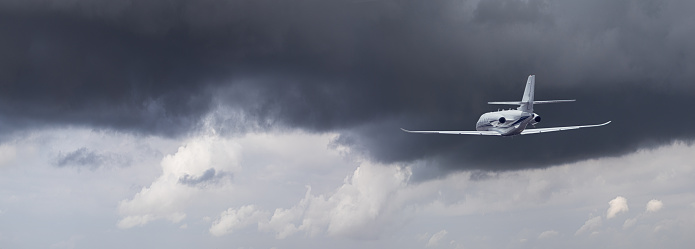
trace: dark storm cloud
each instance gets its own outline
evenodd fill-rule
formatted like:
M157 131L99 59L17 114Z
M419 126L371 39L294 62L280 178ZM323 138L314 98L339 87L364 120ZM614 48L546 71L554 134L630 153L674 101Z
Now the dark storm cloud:
M67 167L88 168L93 170L103 166L116 166L121 167L129 165L131 161L128 157L121 155L110 153L103 153L90 150L84 147L82 147L74 151L63 154L63 152L59 153L58 158L56 162L56 166L61 167Z
M695 134L686 126L695 120L687 111L688 101L695 96L695 49L691 45L695 36L690 12L695 6L689 1L537 1L495 0L477 1L320 1L308 0L286 1L33 1L4 1L0 25L0 120L5 132L34 125L77 124L150 134L179 135L199 128L203 117L218 107L242 110L242 115L214 119L220 131L238 132L240 119L261 128L295 128L316 132L337 131L342 134L334 143L349 145L380 162L432 161L446 169L507 169L544 166L602 156L617 155L679 139L690 140ZM528 74L537 74L536 96L540 99L577 98L575 103L537 106L536 111L543 116L542 127L615 121L609 126L579 131L509 138L420 135L402 133L398 128L423 129L472 130L479 115L498 107L484 104L488 101L518 101ZM684 124L664 128L664 122Z

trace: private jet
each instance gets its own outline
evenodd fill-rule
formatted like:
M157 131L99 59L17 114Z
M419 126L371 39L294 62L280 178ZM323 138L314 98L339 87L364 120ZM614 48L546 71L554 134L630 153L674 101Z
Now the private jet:
M535 75L530 75L527 80L525 90L521 101L488 102L488 104L503 105L520 105L516 110L505 110L485 113L481 115L476 125L476 131L412 131L401 128L404 132L415 133L438 134L473 135L511 136L543 133L593 127L608 125L611 121L600 124L575 126L526 129L528 125L534 126L541 121L541 116L533 112L534 104L541 104L571 102L576 100L554 100L538 101L534 100L534 95Z

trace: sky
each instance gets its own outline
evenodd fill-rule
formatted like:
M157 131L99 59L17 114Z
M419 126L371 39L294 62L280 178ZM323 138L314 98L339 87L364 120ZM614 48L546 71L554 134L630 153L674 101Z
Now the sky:
M687 124L695 121L689 110L695 95L695 33L692 0L599 1L535 0L197 0L21 0L0 0L0 248L454 248L576 248L599 247L638 248L682 248L695 242L694 132ZM613 122L605 127L510 138L408 134L398 129L473 130L480 114L498 109L487 101L519 101L527 75L536 74L536 99L573 99L577 102L536 106L535 111L543 117L538 128Z

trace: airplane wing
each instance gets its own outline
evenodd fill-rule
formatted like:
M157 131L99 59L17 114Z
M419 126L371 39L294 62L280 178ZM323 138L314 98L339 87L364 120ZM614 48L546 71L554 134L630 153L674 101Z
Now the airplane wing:
M493 135L500 136L501 134L495 131L412 131L401 128L401 130L411 133L418 133L439 134L446 134L465 135Z
M533 134L544 133L558 131L570 130L582 128L594 127L603 126L608 124L612 122L610 121L601 124L591 125L576 126L556 127L544 128L532 129L526 129L522 131L520 135Z
M497 101L493 102L488 102L488 104L499 105L519 105L524 104L527 102L517 101ZM577 100L572 99L574 100L553 100L537 101L533 101L533 104L543 104L556 103L573 102Z

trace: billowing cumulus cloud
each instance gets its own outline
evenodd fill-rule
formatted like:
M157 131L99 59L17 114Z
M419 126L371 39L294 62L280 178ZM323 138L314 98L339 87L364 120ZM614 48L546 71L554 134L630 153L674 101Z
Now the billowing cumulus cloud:
M584 223L575 233L575 235L580 235L588 232L597 233L595 230L599 228L602 224L602 218L601 216L597 216L592 218L591 218Z
M658 212L663 206L663 202L659 200L653 199L648 202L646 206L646 212Z
M672 247L692 242L693 224L693 171L689 164L695 157L693 144L677 143L652 150L643 150L623 157L605 158L541 169L494 172L457 172L433 179L414 181L413 176L428 164L376 164L341 155L334 147L325 145L338 135L305 133L258 134L229 138L202 136L181 141L119 134L89 129L42 131L5 144L13 149L20 160L12 160L1 169L0 182L4 195L0 198L2 243L44 249L78 234L85 235L75 246L86 246L107 244L137 248L146 243L183 247L203 241L214 247L223 247L233 244L243 246L304 248L332 246L339 248L372 248L425 246L439 230L447 232L436 247L451 248L492 247L524 247L532 243L553 248L578 247L625 246L641 248L656 244ZM147 152L148 161L134 160L138 167L117 167L78 172L51 166L60 151L71 151L82 146L97 151L111 151L132 155L152 149L161 153ZM621 229L622 220L603 217L607 202L618 195L628 197L639 206L654 198L668 205L669 212L642 213L632 226ZM219 179L217 183L189 185L179 182L187 175L194 180L210 174L210 168L235 174L233 179ZM47 212L54 213L59 224L76 224L56 230L40 218ZM47 239L13 242L9 236L34 236L39 234ZM344 225L345 217L355 217L351 224ZM544 231L547 237L557 230L556 237L540 238ZM121 228L134 227L130 229L113 230L120 221ZM633 212L619 214L627 220ZM147 239L159 236L167 239L163 241Z
M609 207L607 211L606 212L606 218L609 219L616 217L619 213L626 212L629 210L627 203L627 199L621 196L617 196L616 198L610 201L609 202Z
M304 198L296 205L288 209L280 208L276 209L268 222L259 225L259 229L275 233L277 238L284 238L298 232L303 232L311 236L326 233L333 236L341 236L355 238L378 238L385 229L396 223L399 216L398 208L405 200L402 194L412 172L409 168L403 168L395 166L382 167L378 165L364 164L355 170L351 176L345 178L344 183L330 195L312 195L310 186Z
M215 236L221 236L232 232L237 229L245 227L252 224L257 223L262 220L267 218L267 214L262 211L257 210L253 205L248 205L238 208L240 209L234 209L230 208L222 213L219 218L215 221L213 223L209 230L210 233Z
M647 202L646 207L644 213L641 213L635 217L625 220L623 225L623 229L629 229L636 226L639 222L646 222L644 221L653 218L653 213L658 212L663 206L663 202L659 200L653 199ZM656 232L657 231L664 228L666 226L658 225L654 228ZM668 221L663 221L663 220L658 223L668 223Z
M195 187L206 182L221 179L215 172L231 172L239 170L239 146L233 142L212 137L204 137L189 141L186 145L180 147L175 154L164 157L161 162L162 175L148 187L143 187L133 198L121 201L119 205L119 213L123 217L118 223L119 228L130 228L136 226L141 226L158 219L165 219L175 223L181 222L186 216L186 209L190 203L192 197L202 190ZM227 223L222 223L223 227Z
M541 233L538 237L538 239L547 239L553 237L558 236L559 232L554 230L549 230Z
M440 241L446 236L448 232L446 230L442 230L432 235L432 237L430 237L426 245L426 247L433 247L439 245Z
M148 2L72 0L9 0L0 2L0 36L0 110L2 135L21 130L60 125L74 125L176 137L197 132L211 116L220 131L236 134L253 129L296 129L312 132L340 132L334 143L353 148L382 164L431 161L445 172L454 169L512 169L547 166L584 159L623 154L679 139L691 140L695 135L686 125L663 129L664 120L674 120L673 113L688 113L695 77L692 18L693 1L529 1L507 0L475 1L359 1L345 0L313 1L233 0L174 1L156 0ZM537 74L537 99L576 98L576 103L539 106L536 111L543 116L542 127L615 121L611 125L597 129L510 139L415 135L402 133L398 128L471 130L479 114L497 109L484 103L496 100L517 100L523 91L524 78L530 74ZM676 116L680 123L693 123L692 115Z
M659 200L653 199L648 202L647 201L646 207L644 213L642 213L633 218L626 219L623 225L623 229L628 229L634 227L639 222L644 220L650 217L646 214L658 212L663 206L663 202Z

